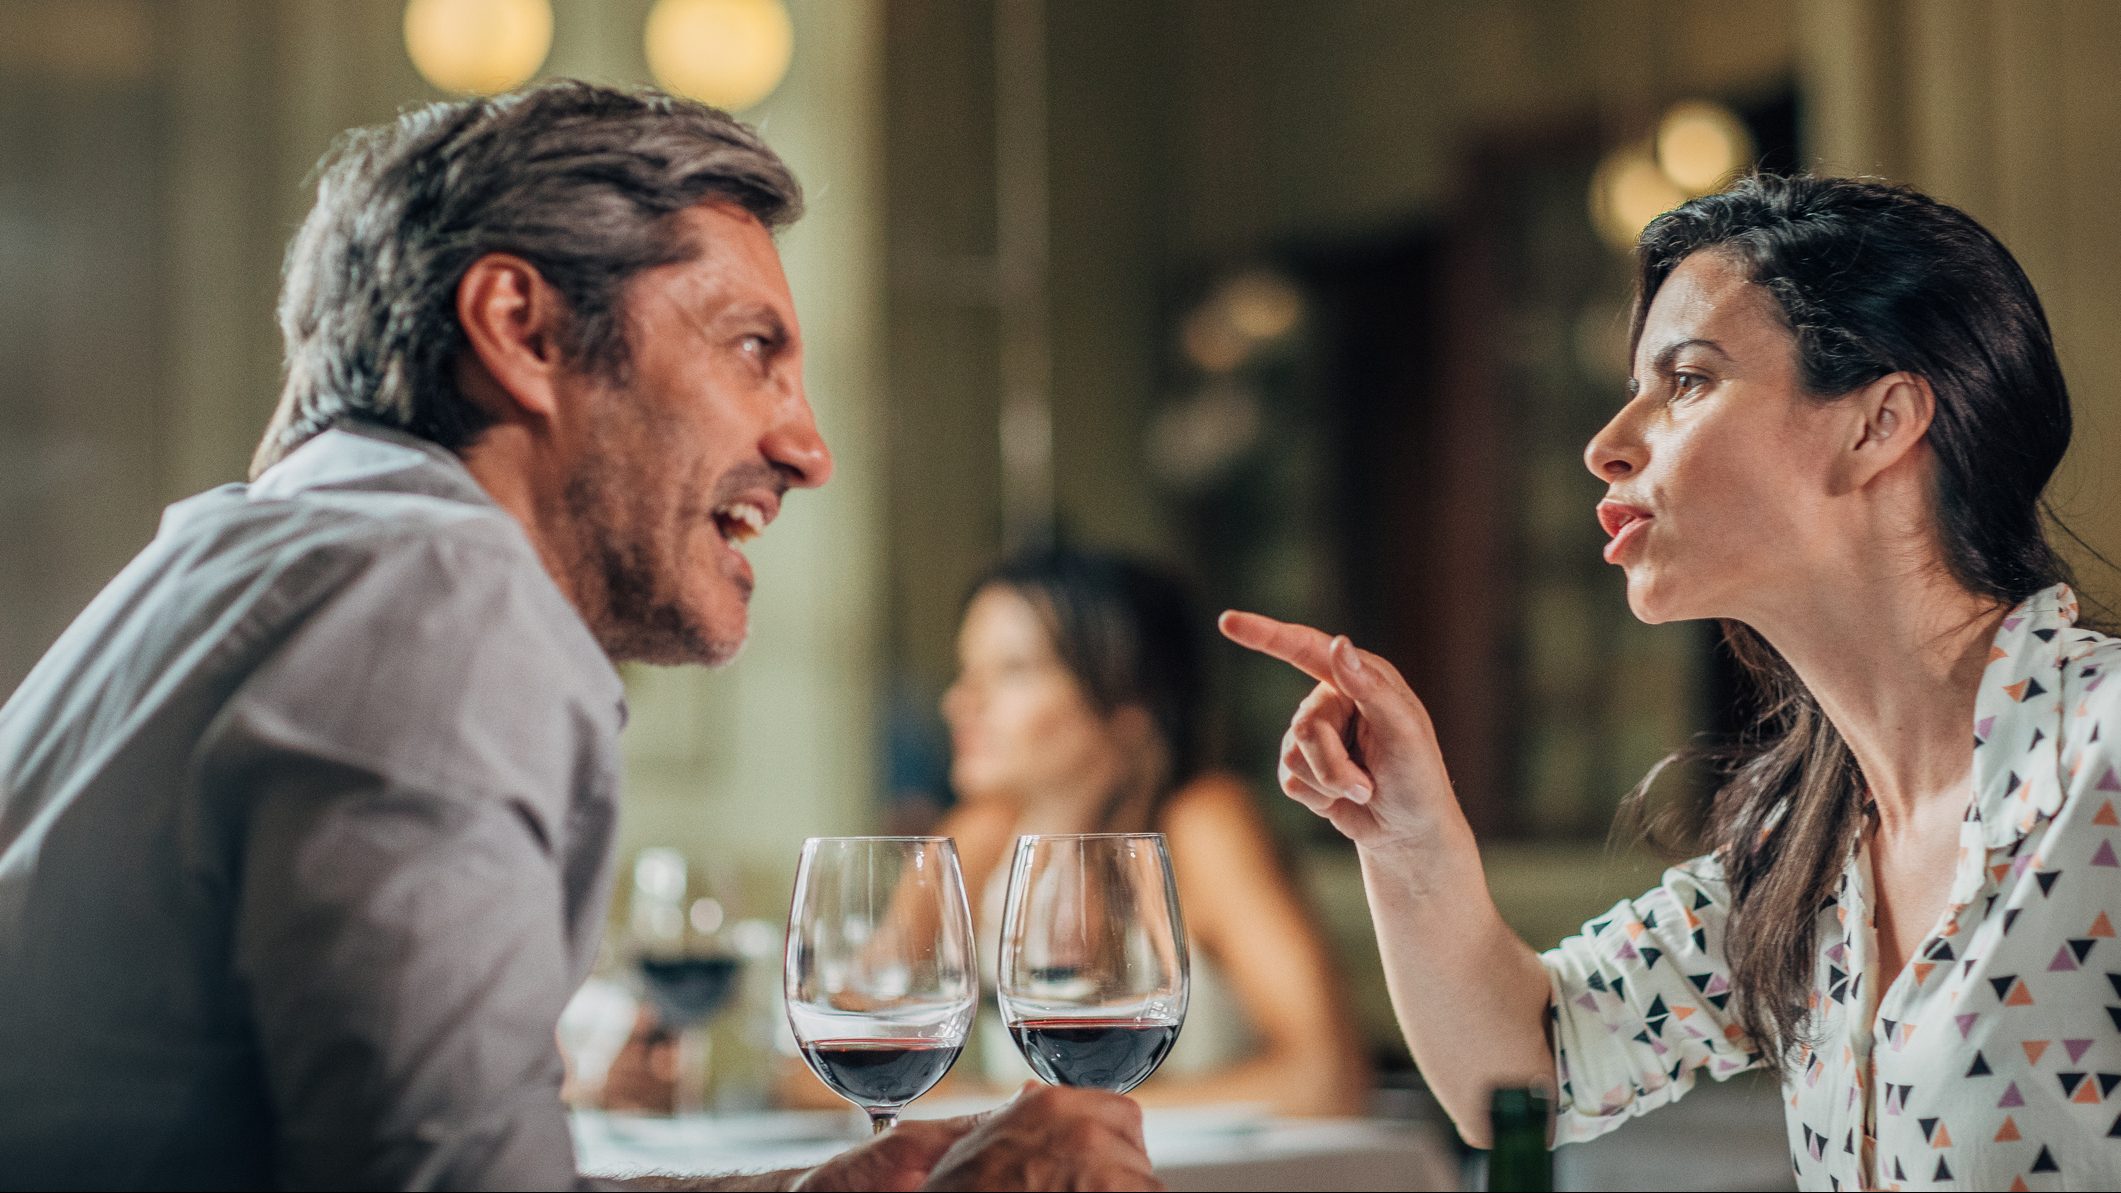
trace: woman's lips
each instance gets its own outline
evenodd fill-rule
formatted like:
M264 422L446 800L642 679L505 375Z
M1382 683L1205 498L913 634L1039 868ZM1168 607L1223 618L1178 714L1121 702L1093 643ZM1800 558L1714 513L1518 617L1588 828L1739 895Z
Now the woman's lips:
M1619 557L1630 543L1639 538L1653 517L1647 510L1617 502L1607 501L1597 506L1597 514L1602 527L1611 537L1603 552L1604 559L1609 563L1618 563Z
M1619 557L1629 544L1638 538L1646 530L1649 520L1645 518L1627 523L1608 543L1603 550L1603 557L1609 563L1619 564Z

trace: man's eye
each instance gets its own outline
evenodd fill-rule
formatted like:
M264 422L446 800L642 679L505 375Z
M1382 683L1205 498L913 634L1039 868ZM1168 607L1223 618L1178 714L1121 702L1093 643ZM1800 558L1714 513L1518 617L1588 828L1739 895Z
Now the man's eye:
M768 339L763 335L753 334L744 336L740 341L740 351L748 355L756 357L763 357L770 346Z

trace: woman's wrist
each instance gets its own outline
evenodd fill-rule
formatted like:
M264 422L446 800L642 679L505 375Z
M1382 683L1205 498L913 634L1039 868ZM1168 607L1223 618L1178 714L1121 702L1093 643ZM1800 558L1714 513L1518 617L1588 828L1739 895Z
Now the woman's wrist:
M1480 857L1469 830L1458 832L1444 831L1384 843L1358 846L1358 857L1380 928L1389 921L1426 920L1441 916L1461 923L1474 905L1493 910Z

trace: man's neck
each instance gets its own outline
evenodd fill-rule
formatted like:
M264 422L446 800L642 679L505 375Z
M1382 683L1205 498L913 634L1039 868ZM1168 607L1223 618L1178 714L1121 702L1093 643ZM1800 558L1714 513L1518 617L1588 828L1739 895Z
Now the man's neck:
M489 497L520 524L556 587L588 624L595 624L578 581L582 551L572 532L573 522L566 516L564 471L523 427L503 423L487 430L459 454L466 468Z

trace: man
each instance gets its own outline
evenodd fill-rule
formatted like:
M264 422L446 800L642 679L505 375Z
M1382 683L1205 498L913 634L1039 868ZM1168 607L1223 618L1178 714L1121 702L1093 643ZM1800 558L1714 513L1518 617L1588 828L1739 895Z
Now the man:
M612 661L723 664L741 647L754 577L739 548L773 521L786 490L824 484L833 466L803 394L798 324L771 235L800 207L794 178L750 131L712 108L566 82L495 100L436 105L345 139L325 161L315 207L290 248L280 309L288 378L249 485L229 485L171 507L155 540L78 619L0 712L0 1184L22 1187L554 1188L578 1184L562 1105L554 1023L595 952L609 884L621 691ZM1030 1090L991 1117L903 1127L812 1171L676 1184L702 1188L1118 1187L1151 1182L1132 1103L1087 1091Z

